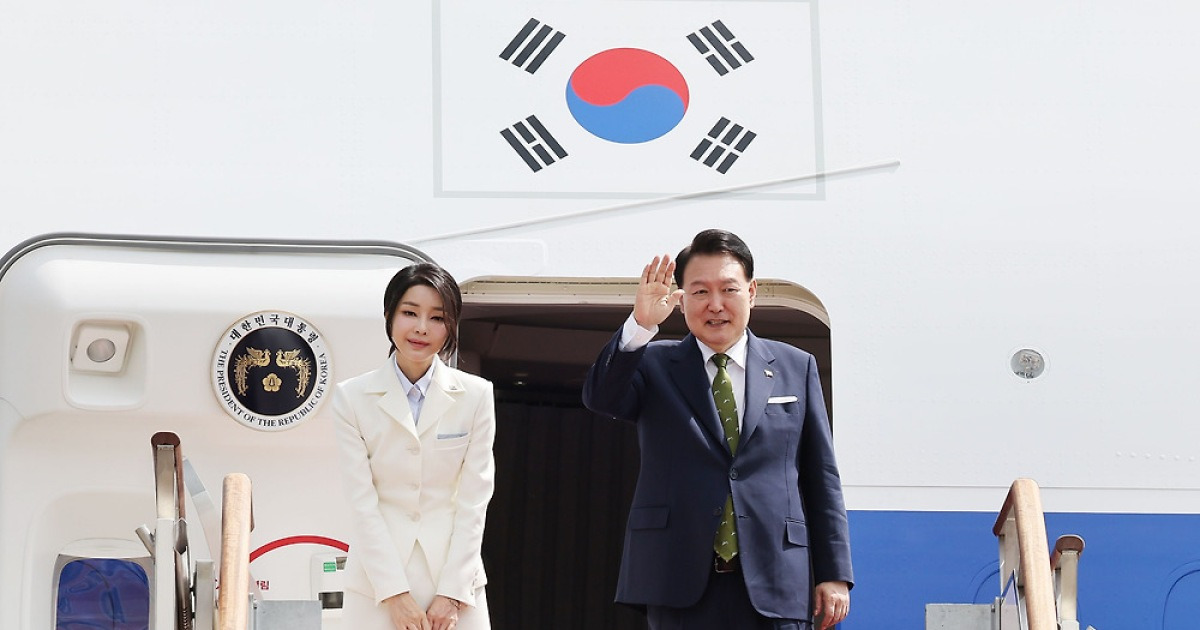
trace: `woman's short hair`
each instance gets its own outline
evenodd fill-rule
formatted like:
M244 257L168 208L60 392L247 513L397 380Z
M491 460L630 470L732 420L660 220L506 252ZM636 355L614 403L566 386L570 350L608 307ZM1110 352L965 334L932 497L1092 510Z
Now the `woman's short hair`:
M461 293L458 284L448 272L434 263L417 263L401 269L393 276L385 290L384 297L385 332L390 344L389 354L397 349L391 338L392 325L400 302L404 294L412 287L418 285L428 286L438 293L443 303L443 313L447 330L447 339L440 353L448 356L458 350L458 326L462 305Z

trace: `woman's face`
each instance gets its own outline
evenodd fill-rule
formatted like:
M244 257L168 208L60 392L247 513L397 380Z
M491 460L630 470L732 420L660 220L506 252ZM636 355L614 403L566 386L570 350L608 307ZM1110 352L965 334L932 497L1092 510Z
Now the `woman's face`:
M423 376L432 363L434 356L440 352L446 343L448 332L442 299L439 293L431 287L424 285L414 285L405 292L397 305L390 332L392 340L396 347L396 361L406 376L413 382Z

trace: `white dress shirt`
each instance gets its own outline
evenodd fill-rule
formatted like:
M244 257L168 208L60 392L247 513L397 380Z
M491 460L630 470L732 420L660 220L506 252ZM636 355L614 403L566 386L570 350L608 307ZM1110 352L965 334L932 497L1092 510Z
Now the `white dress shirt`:
M740 432L744 416L744 408L746 373L747 337L744 331L740 339L724 353L730 357L726 370L732 383ZM638 324L631 312L622 328L619 349L624 352L634 351L648 344L658 332L658 327L647 329ZM716 351L697 339L697 343L703 358L706 372L710 383L716 378L717 366L711 360Z
M418 422L425 397L432 379L434 367L432 363L423 376L414 383L410 382L398 365L393 354L392 364L399 379L401 386L407 397L415 424Z

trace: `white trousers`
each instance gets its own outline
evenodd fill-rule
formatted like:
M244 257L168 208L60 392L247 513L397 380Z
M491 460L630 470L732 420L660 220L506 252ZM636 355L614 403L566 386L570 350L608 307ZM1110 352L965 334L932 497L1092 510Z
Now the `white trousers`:
M347 630L395 630L385 606L376 604L373 597L347 589L344 594L341 627ZM436 595L436 587L425 554L418 544L414 550L405 572L409 581L410 591L418 606L426 611ZM476 594L476 605L461 609L455 630L491 630L485 591L482 586Z

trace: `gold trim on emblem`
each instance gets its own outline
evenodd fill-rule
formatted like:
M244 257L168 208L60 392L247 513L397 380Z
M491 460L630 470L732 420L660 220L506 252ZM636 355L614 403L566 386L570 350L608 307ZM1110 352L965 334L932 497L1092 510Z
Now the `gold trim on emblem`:
M246 347L247 352L236 359L234 363L234 376L239 395L246 396L248 389L248 372L251 367L265 367L271 365L271 349L262 350ZM308 386L311 376L312 365L308 359L300 357L304 349L296 349L288 351L277 350L275 363L278 367L291 369L296 372L298 381L296 391L297 397L302 397ZM264 390L268 392L275 392L279 391L282 381L276 374L272 373L262 380Z

